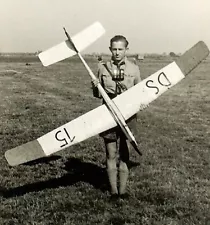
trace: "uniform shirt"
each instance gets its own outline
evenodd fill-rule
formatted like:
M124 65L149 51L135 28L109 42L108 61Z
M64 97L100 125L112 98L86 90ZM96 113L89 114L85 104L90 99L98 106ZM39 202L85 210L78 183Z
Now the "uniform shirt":
M128 60L126 56L124 60L118 65L117 66L113 60L106 62L106 64L108 68L112 73L113 74L115 74L115 71L122 69L124 70L124 80L119 82L121 83L128 89L130 88L141 81L140 72L139 67L135 64ZM99 63L97 77L102 85L105 91L109 94L115 94L116 92L116 82L111 78L113 78L110 73L102 63ZM102 97L99 95L97 96L93 95L96 97ZM121 90L122 92L126 90Z

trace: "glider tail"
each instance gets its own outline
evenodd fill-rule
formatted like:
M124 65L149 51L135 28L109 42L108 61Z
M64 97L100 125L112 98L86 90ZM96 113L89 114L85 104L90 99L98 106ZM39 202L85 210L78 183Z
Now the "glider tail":
M63 42L52 47L40 53L38 56L40 60L44 66L48 66L61 61L77 54L77 51L75 51L75 46L77 46L77 50L80 52L84 50L90 45L93 43L105 33L105 29L103 27L99 22L96 22L91 25L74 36L71 39L65 29L64 27L64 31L68 38L68 40L64 41ZM73 41L69 41L69 39L71 40ZM73 47L72 43L74 43Z

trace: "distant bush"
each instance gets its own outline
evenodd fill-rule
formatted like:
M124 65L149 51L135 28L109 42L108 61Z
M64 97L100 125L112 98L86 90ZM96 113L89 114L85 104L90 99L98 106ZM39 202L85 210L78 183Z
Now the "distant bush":
M178 57L178 55L173 52L171 52L169 53L170 57Z

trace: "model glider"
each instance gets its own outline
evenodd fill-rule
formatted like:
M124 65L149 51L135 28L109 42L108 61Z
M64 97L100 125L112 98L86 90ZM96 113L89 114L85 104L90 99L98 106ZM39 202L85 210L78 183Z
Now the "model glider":
M68 39L65 42L65 47L67 54L63 53L64 48L63 44L60 44L40 54L39 57L42 62L44 66L50 65L56 62L63 60L64 56L64 54L66 59L67 55L69 57L73 55L73 54L77 54L81 60L88 72L92 80L95 80L96 78L94 74L80 53L82 50L98 38L104 33L104 30L102 26L99 22L97 22L87 28L71 39L70 35L67 32L65 28L64 29L66 35ZM101 95L106 103L106 105L113 117L131 144L138 153L138 154L142 155L139 149L136 141L132 133L126 123L124 118L120 111L104 90L100 83L97 86L97 87ZM59 50L62 49L62 51Z
M105 105L101 105L87 113L52 131L35 140L22 145L7 151L6 150L5 156L9 164L13 166L28 162L39 158L47 156L80 142L118 125ZM139 111L141 104L147 105L156 99L162 94L186 77L189 73L201 63L201 61L207 57L209 53L209 49L204 42L200 41L175 61L151 75L130 89L113 99L114 103L120 111L125 119L126 120Z
M127 125L123 116L118 108L115 104L109 97L99 82L97 86L97 87L105 102L107 107L115 120L120 127L123 132L132 145L139 155L143 155L142 154L138 148L137 142L136 142L135 138ZM78 55L88 72L93 81L94 80L97 79L96 78L94 74L82 56L78 50L74 43L65 29L64 27L64 29L65 33L72 48Z

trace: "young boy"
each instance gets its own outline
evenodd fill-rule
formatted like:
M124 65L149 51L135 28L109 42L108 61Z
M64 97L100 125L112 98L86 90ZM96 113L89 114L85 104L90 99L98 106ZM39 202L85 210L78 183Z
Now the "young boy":
M98 82L100 82L104 89L111 99L115 97L140 82L141 80L139 67L127 59L126 55L128 48L128 42L125 37L120 35L115 35L110 41L110 46L109 48L112 54L111 60L107 61L106 63L102 62L99 63L98 73L97 75L99 80L93 81L94 86L93 91L95 97L102 98L96 88ZM114 128L104 132L99 135L104 139L106 151L106 157L107 171L110 184L111 192L111 196L114 198L119 197L123 198L127 196L126 191L126 185L129 173L127 165L129 158L129 142L119 127L118 126ZM135 129L137 118L135 114L126 122L133 133ZM119 151L119 167L117 161L117 145L118 139L120 144ZM119 187L118 189L117 182L117 175L119 175Z

